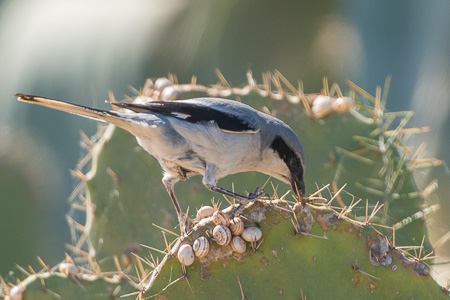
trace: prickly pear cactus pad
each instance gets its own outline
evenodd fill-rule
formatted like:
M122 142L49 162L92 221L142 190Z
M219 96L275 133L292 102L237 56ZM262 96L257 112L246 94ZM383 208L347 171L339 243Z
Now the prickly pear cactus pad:
M73 242L69 247L67 257L57 266L49 266L39 259L39 269L17 267L24 276L3 278L1 295L6 299L52 299L59 297L66 299L109 299L118 297L169 299L191 298L196 299L271 299L279 296L288 299L433 299L448 298L448 287L440 287L428 274L434 253L426 237L425 218L440 207L437 203L424 202L437 186L434 181L420 191L414 180L415 170L440 165L442 161L422 157L423 149L410 149L404 141L412 134L426 132L425 128L406 128L413 112L389 112L385 110L389 86L388 79L383 89L377 88L374 96L349 81L346 96L336 84L329 86L325 79L322 91L316 94L304 94L301 86L295 87L278 72L264 74L260 83L248 72L247 83L240 88L231 87L219 71L220 84L209 87L197 84L195 76L190 84L178 84L175 76L147 82L138 95L125 101L173 100L205 96L235 99L283 120L296 132L304 146L306 161L306 198L297 199L287 185L257 173L236 174L222 179L219 185L242 194L261 186L269 195L246 206L239 215L230 216L236 201L210 192L204 187L199 176L177 184L176 191L182 208L195 222L194 230L182 237L175 211L162 182L162 171L157 161L140 148L132 135L111 125L102 127L92 139L83 135L83 144L88 153L73 172L80 182L70 197L72 208L68 216Z
M247 229L255 227L261 230L262 236L259 240L247 243L247 250L242 255L234 251L231 245L220 247L211 234L215 225L211 218L202 221L200 226L186 237L179 239L159 266L154 270L145 295L157 295L163 299L212 299L272 299L282 296L287 299L331 299L336 298L373 299L437 299L445 297L434 281L430 278L426 266L415 260L409 260L382 234L373 226L370 209L366 222L358 222L349 218L344 210L337 211L328 205L305 205L290 203L283 201L261 201L247 207L241 215ZM176 255L181 245L191 245L201 236L210 238L210 251L204 258L196 258L192 264L183 268Z

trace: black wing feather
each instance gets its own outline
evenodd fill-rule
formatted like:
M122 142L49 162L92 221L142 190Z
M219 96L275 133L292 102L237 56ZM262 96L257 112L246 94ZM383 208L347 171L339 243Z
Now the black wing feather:
M170 101L154 101L146 104L122 103L111 103L111 104L134 111L138 113L156 113L192 123L215 122L221 130L233 132L253 132L259 130L241 118L239 116L227 113L221 111L207 106L199 105L192 103L187 103Z

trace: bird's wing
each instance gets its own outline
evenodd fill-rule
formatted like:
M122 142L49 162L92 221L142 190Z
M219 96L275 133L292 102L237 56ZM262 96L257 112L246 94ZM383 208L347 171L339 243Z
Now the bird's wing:
M214 107L214 105L204 105L199 102L177 101L153 101L145 104L125 103L119 103L115 102L110 104L139 113L155 113L171 117L191 123L214 122L223 131L235 133L254 133L258 131L259 127L252 116L244 111L239 111L235 109L230 109L229 105ZM222 107L219 111L218 107Z

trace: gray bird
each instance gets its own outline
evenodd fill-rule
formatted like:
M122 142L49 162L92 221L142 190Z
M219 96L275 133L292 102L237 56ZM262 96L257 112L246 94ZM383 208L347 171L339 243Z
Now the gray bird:
M40 105L101 121L111 123L128 131L135 136L140 146L158 160L164 171L163 182L175 207L182 231L189 228L189 218L183 214L174 192L174 185L179 181L195 175L202 175L205 187L212 191L238 199L242 206L264 194L258 189L247 197L217 186L217 180L231 174L250 171L258 171L290 184L293 190L299 197L303 198L305 191L304 176L305 162L302 144L292 129L279 119L258 111L249 106L236 101L216 98L201 98L172 101L154 101L143 104L129 103L110 103L132 112L107 111L31 95L15 94L19 101Z

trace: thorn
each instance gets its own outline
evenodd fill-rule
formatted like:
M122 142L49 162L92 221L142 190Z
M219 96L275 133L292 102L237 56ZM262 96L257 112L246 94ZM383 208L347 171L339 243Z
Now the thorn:
M177 237L180 237L180 235L163 227L160 226L154 223L152 223L152 225L164 231Z
M192 294L194 297L195 299L195 295L193 290L187 277L188 276L185 276L186 282L187 282Z
M295 218L295 214L294 213L295 223L294 221L291 217L291 222L294 228L295 233L298 234L300 233L300 226L298 222L296 216Z
M297 89L283 76L279 70L275 70L275 73L278 77L294 95L298 95L299 93Z
M368 273L364 271L363 271L359 268L357 260L356 260L354 265L352 265L352 269L355 271L360 273L371 278L378 280L379 280L381 279Z
M138 291L122 295L119 297L123 298L137 295L139 296L141 293L142 295L142 291L140 290ZM138 287L137 289L139 289ZM137 299L139 299L138 297Z
M395 139L397 138L400 132L407 124L414 114L414 112L410 111L406 113L406 115L401 120L399 124L390 137L387 142L388 144L392 144L394 140Z
M396 248L396 236L395 233L396 235L396 231L395 227L392 227L393 233L393 247Z
M191 78L191 85L195 86L196 84L197 86L197 76L193 75Z
M402 228L403 227L409 224L418 219L422 219L427 215L431 213L435 212L440 209L440 205L439 204L435 204L428 207L427 207L421 211L419 211L412 215L405 218L399 222L393 225L396 229Z
M215 211L221 210L220 209L221 204L218 200L216 203L214 196L211 200L211 202ZM234 187L233 188L234 190Z
M226 87L231 88L231 86L225 78L224 76L218 68L216 68L215 72L217 77L218 77L221 83Z
M91 140L86 134L84 131L80 130L80 136L82 140L91 150L94 146L94 145Z
M411 156L410 162L410 166L412 166L417 159L422 155L426 147L426 143L424 142L422 142L416 150L412 157Z
M76 210L84 212L86 212L87 209L86 206L81 205L77 204L72 204L71 207Z
M368 223L368 207L369 209L368 199L366 199L365 216L365 222L364 222L366 226Z
M354 186L359 188L371 194L376 196L383 197L385 196L385 193L382 191L377 190L373 188L360 184L362 183L356 182L355 181Z
M351 81L349 80L346 81L346 82L350 87L351 88L364 97L368 100L374 103L376 102L376 99L374 97L364 90Z
M272 82L280 95L284 95L284 91L280 82L280 81L279 77L275 74L275 76L271 76Z
M110 168L108 167L106 171L109 176L113 179L115 185L117 186L120 182L120 176Z
M52 272L50 269L39 256L37 256L38 262L42 265L45 270L51 274Z
M88 180L85 174L80 170L71 170L70 172L72 176L76 177L83 182L87 182Z
M247 71L246 75L247 81L249 86L254 89L255 88L257 88L257 84L255 79L254 78L251 70Z
M368 165L374 165L375 163L376 162L372 160L357 154L355 151L352 152L344 149L340 147L335 147L336 151L343 155L358 161L364 163Z
M96 275L98 275L98 277L102 277L102 272L100 268L100 267L96 261L94 261L93 257L90 255L89 254L88 261L88 262L91 268Z
M121 289L121 287L119 284L114 290L112 294L112 296L114 299L118 297L117 296L119 293Z
M303 81L299 80L298 81L298 94L304 96L305 96L304 92L304 88ZM305 99L306 101L306 98Z
M324 232L324 235L322 236L320 236L305 232L302 232L302 235L308 236L321 239L327 240L328 238Z
M330 97L335 95L334 94L336 93L337 97L343 97L343 94L338 84L337 83L333 83L330 91Z
M314 197L316 195L321 193L321 191L322 191L330 186L330 184L329 184L325 185L325 186L321 188L317 191L309 196L308 198Z
M164 240L166 247L167 248L165 248L168 253L172 250L171 249L170 245L167 240L165 232L164 231L162 232Z
M154 267L155 268L156 268L157 264L158 266L157 261L156 262L153 255L149 250L149 254L152 261L152 263Z
M427 159L417 160L412 162L412 166L408 167L409 171L413 171L418 170L432 168L440 166L446 163L442 160L435 159L431 158L432 159Z
M391 76L387 76L385 82L383 90L383 94L381 99L382 107L384 108L386 107L387 99L389 92L391 80Z
M346 216L347 213L348 215L349 211L346 206L344 206L341 211L340 211L338 215L338 219L340 219Z
M433 246L434 249L438 249L443 246L446 242L450 240L450 231L448 231L436 241Z
M306 115L310 118L312 119L314 116L312 112L311 106L308 101L307 97L304 93L303 88L303 82L299 81L299 86L298 90L300 97L300 99L304 107Z
M161 253L165 255L167 255L167 252L166 252L162 250L160 250L156 248L142 244L138 244L141 246L157 252Z
M122 273L123 271L120 264L118 257L115 254L114 257L113 257L116 268L119 273Z
M130 103L134 101L135 100L131 97L127 95L125 95L125 102L129 102Z
M284 194L281 198L279 198L277 192L278 186L278 184L276 188L271 180L271 184L273 191L273 197L276 199L280 199L280 200L284 199L284 198L288 193L289 195L290 190Z
M37 274L31 266L32 265L28 265L28 267L32 274L36 275Z
M70 244L67 244L65 245L68 250L78 255L85 257L87 259L92 256L87 252Z
M420 193L421 197L424 198L428 197L431 194L435 192L438 188L438 181L437 179L433 179L428 186L423 189Z
M82 181L75 187L75 188L70 195L69 194L68 201L69 203L73 202L74 199L83 192L84 188L85 188L86 182Z
M330 94L328 79L327 77L323 77L322 80L323 84L323 88L321 92L321 94L325 96L329 96Z
M75 246L75 247L80 249L85 244L87 237L86 233L82 233L77 242Z
M400 130L399 134L404 135L411 135L425 133L431 132L431 128L432 127L426 126L422 127L408 128ZM396 130L389 130L384 132L384 135L389 137L393 135L395 131Z
M307 300L306 297L307 296L303 294L303 290L301 288L301 300Z
M271 94L271 85L270 83L271 79L271 74L268 72L262 74L263 85L264 91L268 93L269 94Z
M178 83L178 79L176 75L172 73L169 73L168 75L168 79L173 82L174 85L177 85Z
M241 295L241 299L243 300L247 300L247 299L244 294L243 291L243 290L239 277L237 277L238 281L238 284L240 289Z
M284 200L287 195L292 191L290 190L289 190L279 198L280 200ZM296 200L297 203L300 201ZM278 196L276 197L278 198Z
M145 283L145 282L148 278L150 276L153 274L153 270L151 271L146 274L145 274L139 284L142 288L141 289L143 292L144 288L145 287L143 287Z
M135 95L139 95L140 94L139 90L134 87L135 86L129 85L128 87L131 92Z
M334 180L332 184L333 190L333 192L335 192L334 196L333 196L327 204L329 207L331 203L335 198L337 199L339 204L342 208L346 206L345 205L340 196L340 194L345 187L346 187L347 183L345 183L336 193L337 188L337 184Z
M234 203L230 201L226 195L222 195L225 200L232 206L234 205ZM234 183L233 185L233 193L234 191Z
M74 220L71 216L67 215L66 216L67 221L71 227L79 231L84 233L85 231L85 226L81 224Z
M46 287L44 284L43 287L45 291L45 292L49 292L51 294L56 298L60 299L62 298L61 295L60 295L55 292L54 292Z
M367 222L367 224L370 224L371 221L379 211L384 205L385 204L382 204L378 206L379 202L378 200L377 203L376 203L374 208Z
M383 121L383 111L384 109L381 104L381 87L377 85L376 92L374 111L374 116L373 118L375 123L379 124L380 123Z
M357 203L353 203L353 200L352 202L348 208L344 207L342 209L341 213L339 213L338 218L340 218L347 217L347 213L348 215L356 205L360 202L361 202L362 198L355 202Z
M0 276L0 280L3 288L8 295L9 295L10 289L8 285L6 283L1 275Z
M23 273L27 276L31 276L32 274L27 271L22 267L20 265L16 264L16 267Z
M146 262L140 256L132 252L131 254L137 258L139 258L136 260L137 266L135 264L136 273L138 277L140 284L142 281L141 273L143 275L145 274L145 270L143 266L142 261Z
M425 235L423 235L423 236L419 252L418 258L420 259L422 254L423 246L425 238Z
M93 204L89 202L86 197L80 194L79 196L78 194L78 197L84 205L89 206L87 205L91 205Z

